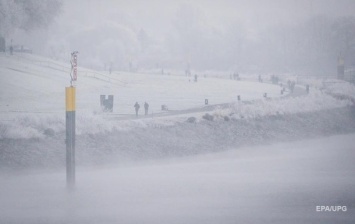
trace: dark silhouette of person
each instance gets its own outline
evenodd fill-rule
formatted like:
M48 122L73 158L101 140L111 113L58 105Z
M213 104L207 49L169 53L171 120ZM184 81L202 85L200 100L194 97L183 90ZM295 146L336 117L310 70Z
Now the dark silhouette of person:
M140 106L137 101L134 105L136 114L136 117L138 117L138 113Z
M145 115L148 115L149 104L146 102L144 104L145 111Z

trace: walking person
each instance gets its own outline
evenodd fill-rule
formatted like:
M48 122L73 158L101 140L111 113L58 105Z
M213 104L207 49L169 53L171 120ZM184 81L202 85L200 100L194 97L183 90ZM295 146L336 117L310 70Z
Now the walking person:
M138 117L138 113L140 106L137 101L134 105L136 114L136 117Z
M148 115L149 104L146 102L144 104L145 111L145 115Z

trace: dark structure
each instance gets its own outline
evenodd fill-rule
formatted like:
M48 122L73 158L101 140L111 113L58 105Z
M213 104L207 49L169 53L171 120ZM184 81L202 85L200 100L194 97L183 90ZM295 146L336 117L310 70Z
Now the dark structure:
M113 99L114 99L113 95L108 95L108 99L107 100L105 95L100 95L100 105L102 109L103 112L113 112Z
M137 101L134 105L136 116L137 117L138 117L138 113L140 108L140 106Z
M272 74L271 79L272 84L276 84L276 86L279 82L279 80L278 76L273 75Z
M4 38L5 37L0 36L0 52L5 52L6 50L6 42Z
M165 105L161 105L161 110L166 111L168 111L168 109L167 105L163 104Z
M146 115L148 115L149 105L146 101L144 104L145 114Z

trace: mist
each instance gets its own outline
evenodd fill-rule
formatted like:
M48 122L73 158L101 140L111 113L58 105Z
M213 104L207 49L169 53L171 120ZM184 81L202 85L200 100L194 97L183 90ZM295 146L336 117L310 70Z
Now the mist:
M173 69L183 70L192 69L202 72L208 70L250 72L287 72L305 75L314 74L331 77L339 55L345 55L347 63L353 65L354 53L344 41L343 36L352 31L355 23L352 13L355 6L353 1L342 0L338 1L329 0L325 1L217 1L195 1L191 2L177 1L96 1L64 1L61 13L47 30L34 31L26 34L21 33L11 36L15 43L28 45L36 52L58 60L67 61L69 53L74 50L81 52L81 65L98 70L120 70ZM339 22L346 24L347 28L340 28ZM351 37L348 41L353 42L355 38Z
M40 172L36 170L25 174L1 174L2 182L0 189L0 221L4 223L114 223L118 222L131 223L143 222L148 223L164 222L171 223L191 222L198 223L233 223L237 221L259 223L331 223L338 222L351 224L354 220L354 186L354 176L350 171L354 169L352 145L347 144L353 139L353 135L335 137L283 144L235 149L220 153L208 154L185 158L172 158L168 160L150 161L105 167L78 168L76 189L70 193L65 191L65 174L58 172ZM347 205L348 210L330 213L316 212L316 205ZM334 147L341 150L334 151Z
M0 223L197 223L350 223L355 222L355 150L354 146L355 128L355 0L249 0L195 1L131 0L0 0Z

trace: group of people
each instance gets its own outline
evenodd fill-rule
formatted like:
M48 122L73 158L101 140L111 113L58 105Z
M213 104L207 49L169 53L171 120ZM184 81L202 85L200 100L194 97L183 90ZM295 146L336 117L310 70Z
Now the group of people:
M138 113L140 108L140 106L138 102L137 101L134 105L135 110L136 114L136 117L138 117ZM144 103L145 115L148 115L149 104L146 102Z
M295 87L296 82L294 81L288 80L287 83L289 88L291 92L293 92Z
M239 73L234 72L234 73L230 75L230 79L235 80L240 80Z

